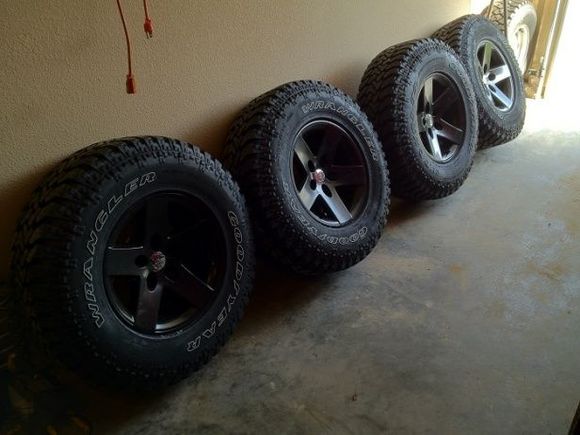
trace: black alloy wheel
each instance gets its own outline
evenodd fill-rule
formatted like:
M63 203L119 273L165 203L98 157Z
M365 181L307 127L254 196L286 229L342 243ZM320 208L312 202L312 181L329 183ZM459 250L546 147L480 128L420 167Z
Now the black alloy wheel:
M456 156L465 142L466 119L467 113L460 93L455 83L450 80L448 76L440 73L435 73L426 77L421 89L417 106L417 116L418 130L425 149L431 158L438 163L446 163Z
M368 175L364 157L360 146L351 135L335 122L327 120L317 120L306 125L297 135L294 147L294 157L292 163L292 174L296 190L302 204L310 214L322 224L336 227L344 225L359 216L362 211L367 200L368 190Z
M224 231L211 208L200 199L181 192L159 192L145 198L131 207L114 229L105 252L104 272L106 276L105 283L111 302L117 313L132 329L147 334L160 334L178 330L188 323L194 322L204 314L215 299L223 283L227 252Z
M505 57L494 42L487 40L482 40L477 49L477 57L479 73L483 84L486 97L496 109L503 112L511 109L514 103L514 99L515 89L513 77Z

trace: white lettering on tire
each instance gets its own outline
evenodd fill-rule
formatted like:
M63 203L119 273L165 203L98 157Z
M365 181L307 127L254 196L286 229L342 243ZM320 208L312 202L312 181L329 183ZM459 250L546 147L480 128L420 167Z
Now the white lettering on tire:
M98 212L89 234L89 239L86 243L86 248L90 256L83 262L83 274L85 278L83 293L91 316L94 320L97 328L101 327L105 320L101 312L100 306L94 293L93 274L94 257L99 239L99 235L115 208L129 195L139 188L156 180L156 172L149 172L126 183L122 191L122 194L118 196L114 194L106 201L106 207L102 209Z
M302 211L294 195L292 194L288 183L283 182L283 188L285 193L289 199L291 208L294 212L297 218L308 231L322 241L326 241L328 244L335 245L338 243L342 245L347 245L350 243L355 243L364 238L368 231L366 226L362 227L351 235L339 238L338 237L319 232L318 228L314 227Z
M245 251L242 245L243 241L243 235L238 216L232 211L228 211L227 216L232 229L233 236L236 243L235 252L236 253L234 271L234 276L232 284L234 291L227 296L226 301L216 318L211 324L209 328L205 329L202 333L192 340L187 343L186 348L186 352L192 352L200 347L204 339L207 340L214 336L217 331L224 323L232 309L240 290L244 271L244 267L243 263L245 256Z

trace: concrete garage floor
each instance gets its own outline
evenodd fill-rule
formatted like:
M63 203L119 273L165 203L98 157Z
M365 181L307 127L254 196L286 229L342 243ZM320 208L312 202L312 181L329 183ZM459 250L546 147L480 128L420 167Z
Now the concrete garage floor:
M234 336L208 366L171 390L149 398L112 394L83 385L72 388L97 433L314 433L542 433L566 433L580 398L580 128L560 131L537 128L551 111L545 105L530 101L527 131L511 144L478 153L475 166L463 189L447 199L420 204L394 203L387 230L375 251L364 261L350 270L316 279L302 279L263 266L247 313Z

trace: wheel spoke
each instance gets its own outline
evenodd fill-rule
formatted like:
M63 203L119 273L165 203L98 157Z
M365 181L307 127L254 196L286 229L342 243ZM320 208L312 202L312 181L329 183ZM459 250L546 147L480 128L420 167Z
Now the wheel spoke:
M492 94L491 89L488 87L486 87L486 97L494 106L495 104Z
M322 196L325 202L332 212L339 223L342 224L352 219L352 215L340 197L340 196L334 186L328 184L328 187L332 194L331 198L325 195Z
M302 136L299 136L297 139L294 151L303 166L307 172L311 172L310 171L308 164L309 161L314 161L315 157L310 148Z
M427 113L432 113L433 99L433 78L431 77L425 81L423 89L423 110Z
M449 86L433 103L433 107L435 112L441 113L445 112L455 104L458 100L458 95L456 91Z
M443 160L443 158L440 147L437 135L432 131L427 133L427 137L430 149L431 149L431 153L436 160Z
M141 275L143 271L143 267L138 266L136 262L137 258L141 256L145 257L145 261L147 261L146 250L141 246L136 247L108 247L105 256L105 270L107 275L114 276L130 276Z
M163 291L163 287L159 282L152 291L148 289L146 275L144 273L140 280L140 285L137 309L135 317L135 327L146 333L151 333L155 332L158 318L161 299Z
M509 108L512 104L512 100L500 90L496 85L491 88L492 92L491 93L494 98L498 100L501 104L505 106L505 108Z
M439 121L443 128L437 131L438 135L446 138L452 142L456 144L462 144L464 137L464 131L454 126L440 117Z
M493 48L492 44L488 42L487 41L484 45L483 56L480 63L482 68L484 72L488 72L490 68L491 59Z
M202 308L208 300L210 295L216 291L213 288L183 264L180 264L178 273L176 279L172 280L167 277L165 278L168 282L167 288L176 293L189 302L191 306L198 308Z
M336 186L340 186L344 185L355 186L366 184L366 173L363 165L331 165L328 169L327 175L329 182Z
M169 217L169 209L170 199L165 196L147 202L146 206L145 241L144 240L145 246L151 243L152 238L157 235L168 235L171 231L172 226Z
M507 65L503 65L492 69L489 72L490 76L492 74L494 75L494 79L489 81L492 81L490 82L496 84L506 79L511 77L511 74L509 69Z
M299 193L299 197L303 205L309 210L311 209L315 201L319 194L316 190L311 189L310 184L311 179L309 177L304 184L302 188Z
M211 222L207 219L203 219L196 223L167 236L167 240L175 242L178 245L189 242L192 235L199 234L207 234L207 227Z
M324 133L320 147L319 152L319 157L321 161L325 164L329 164L334 162L337 150L337 148L343 137L340 130L333 128L327 128Z

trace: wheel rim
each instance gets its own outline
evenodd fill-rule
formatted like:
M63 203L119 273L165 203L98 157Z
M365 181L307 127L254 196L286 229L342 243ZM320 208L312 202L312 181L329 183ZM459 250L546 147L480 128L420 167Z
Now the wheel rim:
M522 72L524 72L527 66L527 56L529 48L530 34L528 26L523 24L519 24L516 28L511 36L510 44L512 47L516 56L519 66Z
M464 102L458 87L445 75L437 73L428 76L423 83L418 97L417 110L417 121L420 138L427 153L433 160L439 163L447 163L455 157L463 145L465 137L466 121L466 112Z
M199 198L181 192L162 192L150 195L130 207L118 221L109 239L104 258L104 280L110 302L116 313L131 329L144 334L162 334L177 330L199 319L211 306L222 286L226 265L227 251L223 229L210 207Z
M360 146L353 136L333 121L325 120L318 120L305 125L298 134L294 144L293 157L290 164L296 192L301 203L312 217L321 223L330 226L338 227L346 225L360 214L366 204L368 195L368 171L366 162Z
M493 42L486 40L480 43L477 49L476 63L479 71L486 97L497 110L502 111L508 111L513 106L514 98L514 88L513 75L504 56Z

